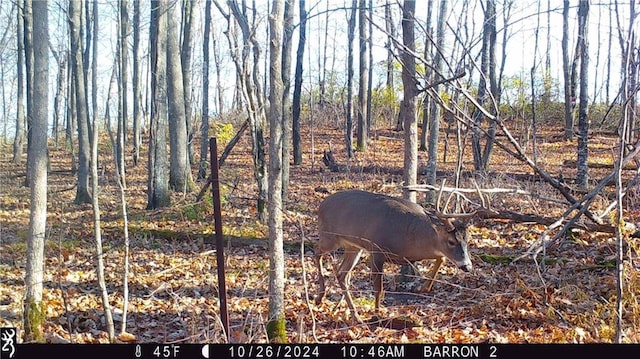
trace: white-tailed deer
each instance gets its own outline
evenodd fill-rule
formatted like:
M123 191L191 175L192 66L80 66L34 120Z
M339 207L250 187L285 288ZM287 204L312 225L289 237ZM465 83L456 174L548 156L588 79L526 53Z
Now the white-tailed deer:
M383 295L382 274L385 261L400 263L406 261L412 262L424 259L435 259L436 261L429 275L431 279L425 291L430 291L439 269L447 257L464 271L472 271L472 265L467 248L467 233L464 218L472 215L457 215L458 219L453 219L439 213L432 214L424 210L420 205L404 199L357 190L347 190L330 195L320 204L318 212L319 232L319 240L315 245L315 261L318 267L319 289L315 304L320 304L325 295L325 285L323 273L322 255L344 246L344 257L337 270L337 278L354 320L360 322L349 291L350 279L350 272L357 263L364 249L371 254L371 269L375 294L375 308L378 312Z

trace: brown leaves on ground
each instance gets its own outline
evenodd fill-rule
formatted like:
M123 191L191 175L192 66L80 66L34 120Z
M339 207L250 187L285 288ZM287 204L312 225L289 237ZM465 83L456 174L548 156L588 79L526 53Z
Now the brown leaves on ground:
M345 303L335 306L342 296L332 273L327 273L328 296L319 306L314 303L317 273L312 258L312 243L317 237L315 211L319 202L330 193L349 187L399 195L402 169L402 135L389 130L378 130L370 141L367 153L359 153L349 162L341 154L341 133L337 130L317 130L316 153L305 152L304 166L292 166L288 205L285 211L286 305L287 331L290 341L297 342L610 342L615 334L615 242L611 235L575 232L535 262L528 258L511 264L510 260L522 254L546 228L541 225L483 221L470 227L470 244L475 270L464 274L448 262L440 271L432 292L418 294L402 288L396 277L400 267L386 264L384 281L386 296L381 313L375 314L367 260L362 260L352 272L352 292L361 316L369 323L353 326ZM131 242L129 292L126 332L118 337L119 342L224 342L219 308L216 251L204 239L213 239L213 213L210 199L194 204L191 195L172 194L172 208L155 211L146 211L146 163L127 171L127 199ZM107 343L102 305L96 280L91 207L72 205L75 178L69 171L69 151L51 148L52 168L49 178L49 204L44 301L47 309L46 338L48 342ZM268 308L268 230L265 224L257 222L249 140L246 135L221 169L224 219L226 282L232 341L237 342L264 342ZM28 188L22 186L24 167L11 164L9 146L2 150L0 196L0 326L20 326L28 219ZM118 334L123 321L123 223L111 155L108 150L101 154L102 175L100 197L107 283ZM560 199L556 192L541 182L516 182L509 174L533 172L496 148L489 176L463 175L461 186L473 188L473 180L481 187L521 188L545 197ZM627 261L624 313L626 340L638 342L640 319L636 287L640 282L638 273L637 242L630 239ZM527 196L495 195L488 199L493 207L557 217L564 210L562 205ZM575 142L539 142L539 161L548 172L570 178L574 170L562 167L563 161L575 158ZM337 161L350 165L347 173L335 173L325 170L321 162L322 150L331 141ZM611 152L597 150L615 144L615 137L599 136L593 143L593 161L611 164ZM630 196L625 204L627 220L638 220L637 197ZM452 175L457 155L450 145L447 163L439 163L439 168ZM607 169L597 168L590 173L592 178L601 178ZM601 196L595 207L602 209L612 198ZM429 270L429 261L417 264L423 274ZM471 169L470 158L465 154L464 169ZM306 137L304 147L311 149L310 139ZM420 153L420 163L426 163L425 153ZM301 256L301 240L306 245Z

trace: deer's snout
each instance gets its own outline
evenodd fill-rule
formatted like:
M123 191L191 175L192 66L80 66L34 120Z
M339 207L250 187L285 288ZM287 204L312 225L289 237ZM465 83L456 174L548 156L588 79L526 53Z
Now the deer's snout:
M462 262L458 262L456 263L459 268L466 272L470 272L473 270L473 266L470 260L468 259Z
M461 266L460 267L463 271L467 272L471 272L473 269L473 267L471 263L468 263Z

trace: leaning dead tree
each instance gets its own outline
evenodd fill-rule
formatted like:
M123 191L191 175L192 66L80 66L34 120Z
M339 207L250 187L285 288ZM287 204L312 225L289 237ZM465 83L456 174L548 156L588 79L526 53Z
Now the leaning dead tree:
M500 118L490 114L484 107L477 103L469 93L460 88L465 97L487 116L492 118L496 123L509 143L505 144L500 141L495 141L497 145L528 166L538 175L540 179L553 187L565 199L568 206L560 217L556 218L543 217L533 214L524 214L515 212L496 210L488 207L483 199L482 190L472 190L479 194L480 204L476 203L477 217L488 219L505 219L518 222L530 222L544 224L547 228L531 246L520 258L537 255L545 249L557 243L566 234L569 229L576 228L592 231L612 233L616 233L616 226L607 223L603 220L615 205L616 201L610 204L600 216L596 215L590 208L597 196L601 194L606 185L614 181L617 171L614 170L600 180L594 188L580 198L575 198L567 185L539 167L525 152ZM640 152L640 140L631 147L635 150L628 153L625 157L620 159L619 167L623 167L629 164ZM628 188L638 182L640 175L640 165L635 169L635 176L622 191L622 198L626 193ZM632 223L625 223L625 230L630 232L635 237L640 237L638 226ZM411 190L432 191L436 188L423 185L417 185L407 188ZM473 126L473 122L470 117L457 119L467 126ZM460 189L450 189L451 192L462 193ZM580 222L583 216L587 218L589 222ZM443 186L440 191L447 190Z

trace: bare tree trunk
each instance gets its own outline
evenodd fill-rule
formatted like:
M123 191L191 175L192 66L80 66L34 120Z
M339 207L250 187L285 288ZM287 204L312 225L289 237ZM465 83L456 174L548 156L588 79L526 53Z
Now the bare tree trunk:
M13 81L10 86L2 86L2 117L1 117L3 129L2 134L2 144L8 144L8 124L9 120L8 113L8 100L7 91L12 93L15 91ZM0 43L3 49L8 45L9 38L8 35L13 32L13 26L6 26L0 39ZM0 83L5 84L6 72L6 66L9 65L7 60L0 63ZM8 21L12 23L12 20L16 18L14 15L14 11L17 7L17 2L13 2L10 9L7 17Z
M626 113L627 119L626 124L627 128L624 132L624 139L626 143L624 147L624 155L628 154L630 149L629 147L634 141L634 131L636 131L637 105L636 107L638 75L638 55L636 45L636 34L634 24L638 15L635 8L635 2L630 2L630 6L629 11L630 17L628 26L629 30L626 39L625 47L621 49L624 53L623 58L623 72L625 75L623 78L624 87L622 92L622 103L627 105ZM636 138L640 138L640 134L638 134Z
M24 32L23 37L24 37L25 63L26 75L25 79L26 85L26 103L27 109L33 106L32 102L34 82L33 79L34 75L33 34L32 0L24 0L24 9L23 20L24 24L23 28ZM29 151L31 128L31 122L32 117L29 115L27 110L25 131L27 144L27 152ZM30 179L30 173L29 156L27 156L26 173L24 185L29 187Z
M260 76L259 65L261 50L255 34L255 15L251 29L246 14L246 8L241 9L235 0L228 3L234 18L237 22L242 33L244 44L241 54L237 51L238 47L232 32L233 25L229 14L225 12L218 2L214 0L215 5L227 20L228 28L226 33L235 66L241 92L246 104L251 127L252 141L252 152L254 164L254 177L257 183L258 190L257 211L259 220L264 221L266 216L267 189L268 185L267 180L264 137L264 130L265 108L263 103L264 99L260 82Z
M101 226L99 202L98 196L99 192L98 175L98 146L99 136L98 138L99 128L96 122L96 117L94 114L93 134L91 156L91 182L92 198L93 224L96 255L96 274L98 285L100 290L103 308L109 340L112 344L115 340L115 333L113 319L111 311L111 306L109 302L109 295L105 281L105 271L101 231Z
M77 116L75 108L75 87L74 85L72 61L68 58L67 65L67 82L66 86L67 90L66 105L66 113L65 140L70 149L71 154L71 170L73 174L77 174L77 168L78 164L76 160L76 151L74 143L74 133L77 133Z
M6 86L2 86L2 109L3 107L2 116L2 123L3 127L2 140L2 144L6 145L8 138L7 133L8 135L7 128L8 124L7 91ZM3 61L0 65L0 82L5 83L5 62Z
M69 4L69 23L71 34L71 57L72 61L75 95L75 109L77 113L78 143L78 181L74 203L78 204L87 203L91 203L91 197L89 193L90 150L87 102L84 64L83 59L82 45L80 35L80 30L82 26L81 13L81 2L71 1Z
M282 47L282 75L283 87L282 114L282 135L283 139L282 148L282 203L288 203L288 194L290 169L291 137L291 121L292 117L290 108L291 108L290 92L291 84L291 63L292 43L294 27L294 12L295 0L284 0L284 17Z
M188 137L187 148L189 159L189 163L195 163L193 144L194 133L193 124L192 96L191 73L192 44L193 32L192 30L194 14L194 6L195 0L182 0L183 21L182 28L182 39L180 55L181 59L185 112L185 123Z
M43 299L44 267L44 250L47 214L47 164L48 160L47 149L48 89L48 13L46 1L33 1L32 7L33 11L33 36L40 40L33 44L34 60L34 86L33 97L28 110L31 118L31 134L29 138L28 155L29 159L28 163L31 168L29 172L30 202L29 234L27 242L27 255L25 273L25 286L23 336L24 342L44 342L44 335L42 325L46 319L47 307Z
M212 39L213 43L212 45L216 77L216 87L217 109L217 113L221 114L225 112L224 99L224 89L222 85L221 76L221 67L222 65L219 52L218 45L217 37L215 31L212 34Z
M496 39L495 18L495 0L488 0L485 10L484 17L485 19L483 29L483 42L481 52L481 71L478 89L477 101L481 106L485 106L490 97L496 88L495 81L495 43ZM483 150L482 143L482 121L486 118L479 109L475 109L473 114L474 120L472 143L474 162L474 168L479 171L486 171L487 164L484 160L486 153L487 160L491 151L485 152L491 148L494 139L490 136L495 134L495 122L491 122L492 131L487 138L485 144L485 150Z
M564 92L564 105L565 127L564 136L565 140L572 139L574 135L573 104L573 99L571 89L571 65L569 61L569 56L568 39L569 35L568 28L568 20L570 1L568 0L563 0L563 27L562 44L563 66Z
M119 1L119 51L118 55L119 61L120 78L118 82L118 118L116 147L116 164L122 185L126 187L126 173L124 152L126 147L126 138L128 111L127 89L128 75L128 41L129 25L128 4L126 0Z
M405 0L402 7L402 29L403 49L401 53L402 69L402 80L404 91L404 98L400 110L400 116L404 124L404 183L405 187L417 184L417 171L418 163L417 159L418 145L418 141L416 111L416 105L415 103L418 92L415 79L416 71L415 59L413 53L415 49L414 23L415 21L415 8L416 2L412 0ZM414 191L404 190L403 197L414 202L416 201L416 194ZM444 7L446 10L446 0L443 0Z
M303 77L302 79L303 72L304 52L306 40L307 14L305 0L299 0L299 9L300 23L299 38L296 59L296 64L294 80L294 87L292 105L292 133L294 164L298 165L302 164L302 149L300 128L301 96Z
M284 306L284 284L285 286L283 243L283 229L282 174L283 122L283 89L282 60L283 14L284 0L273 0L272 12L269 17L270 40L270 70L269 113L270 130L269 147L270 151L269 162L269 185L268 196L269 218L268 222L269 230L269 310L267 328L267 335L270 342L283 343L287 342L286 329L286 322Z
M385 30L387 34L387 41L385 45L387 50L386 71L386 83L387 91L394 91L394 66L393 68L394 60L394 47L393 42L396 37L396 30L393 17L391 4L386 0L385 3Z
M499 101L498 103L499 90L496 77L496 39L497 35L496 26L496 9L495 0L486 0L486 6L487 18L485 22L485 28L489 33L489 62L488 67L489 89L491 94L492 104L491 108L494 115L498 113ZM490 120L489 127L487 133L487 138L484 149L482 159L483 168L486 169L488 166L492 152L495 139L496 129L496 123L494 120Z
M211 24L211 1L207 1L205 7L205 22L202 48L203 52L203 71L202 94L202 109L200 130L201 134L200 159L198 173L198 179L203 179L207 178L207 169L209 126L209 71L210 61L209 57Z
M545 91L544 98L547 103L551 102L552 79L551 56L551 43L552 45L551 34L552 29L551 26L551 17L552 15L551 0L547 0L547 24L546 39L545 62L544 81L545 87L544 85ZM505 34L507 31L505 28L504 30ZM506 8L506 4L502 6Z
M372 108L373 76L373 68L374 64L373 55L373 27L372 20L374 15L373 10L373 0L369 0L368 5L367 13L370 20L367 21L368 25L368 44L369 48L368 55L368 66L367 87L368 89L366 97L366 105L367 109L366 114L366 130L367 136L370 136L371 130Z
M367 118L369 110L367 106L368 80L368 59L369 51L368 46L366 13L367 11L366 0L359 0L358 17L359 41L359 81L358 96L357 119L358 128L357 139L357 149L361 151L366 151L368 138Z
M125 189L122 183L118 182L119 193L120 193L121 208L123 220L123 237L124 241L123 268L123 283L122 299L123 303L120 333L122 334L126 332L129 298L129 282L128 282L130 275L129 265L130 255L130 244L128 228L129 223L128 218L127 204L126 200Z
M439 101L431 101L429 129L428 150L427 173L427 183L434 185L436 180L437 164L438 147L440 126L439 125L441 116L440 111L441 107ZM448 7L448 0L442 0L439 7L436 39L436 50L434 62L434 75L431 80L441 80L438 74L441 74L443 66L442 51L444 45L445 33L445 22L447 17ZM429 192L427 198L427 202L435 203L435 192ZM440 85L436 85L433 89L434 95L439 97Z
M185 100L178 34L179 5L177 1L172 3L168 4L167 19L167 88L169 111L170 165L169 182L170 188L176 191L187 193L193 191L193 182L189 163L188 142L185 107Z
M537 10L537 24L534 33L534 47L532 59L532 66L530 70L530 79L531 101L531 110L532 114L531 116L532 138L532 158L535 164L537 161L537 108L536 89L535 82L537 67L537 58L539 43L539 37L541 9L541 3L538 1Z
M24 42L24 22L23 18L24 14L22 6L18 5L17 8L17 33L16 37L17 43L17 76L16 115L16 120L15 133L13 147L13 163L19 164L22 160L25 138L25 119L26 121L24 110L24 85L25 81L24 70L25 55Z
M432 101L429 95L425 93L423 101L423 115L419 146L420 150L427 150L427 142L430 119L431 119L431 114L430 110ZM429 38L433 38L432 16L434 0L429 0L427 3L427 15L425 32L427 32L428 36L425 40L424 59L429 62L433 61L432 56L432 42ZM426 67L425 72L425 78L432 82L435 79L434 72L430 67ZM446 146L445 148L445 160L446 158Z
M105 270L101 232L101 220L99 202L98 165L98 151L99 131L97 109L97 42L99 30L99 23L98 0L92 1L93 9L93 29L87 27L87 36L92 38L92 52L91 63L92 91L91 95L92 101L92 122L91 157L91 189L95 246L96 252L96 276L101 295L102 302L106 323L107 332L111 343L115 342L115 332L109 296L105 281Z
M354 74L353 65L353 43L355 30L357 6L357 0L352 0L351 11L348 21L348 35L347 33L348 41L347 72L347 84L346 125L346 131L345 136L347 157L350 158L353 156L353 149L352 145L353 137L353 120L352 116L353 110L352 111L353 103L353 78Z
M588 40L587 36L589 7L589 0L580 0L578 12L579 26L579 31L578 40L581 49L580 58L580 94L579 105L578 128L578 146L576 183L581 188L586 189L588 185L588 134L589 130L588 107Z
M67 80L66 72L67 64L67 51L59 51L58 68L58 72L56 82L57 83L55 96L54 97L54 121L53 128L54 144L57 149L59 145L59 127L61 123L61 119L63 118L63 111L62 107L63 99L65 96L65 84Z
M327 59L328 36L329 16L329 3L327 0L326 5L325 19L324 30L324 38L323 47L322 51L318 51L318 69L319 67L318 76L320 90L320 93L318 101L320 108L323 108L326 102L326 77L327 71L326 67Z
M148 180L148 200L147 209L153 209L170 206L170 201L167 172L168 166L166 144L167 110L166 105L167 91L166 68L166 18L167 0L152 0L151 7L150 44L151 56L151 115L149 139Z
M622 161L625 156L626 148L630 143L627 140L628 123L633 118L629 115L634 112L630 103L623 101L622 115L620 121L619 132L619 145L615 171L616 195L616 206L615 231L617 248L616 263L616 277L617 281L616 290L616 330L615 343L622 343L623 337L623 322L624 278L625 231L624 226L623 196ZM631 46L627 46L626 53L623 53L622 82L622 93L624 98L629 91L634 91L634 89L629 87L631 82L626 72L628 68L631 55ZM628 45L633 45L632 39L629 39ZM630 28L630 32L634 31Z
M605 93L606 91L605 99L605 103L610 103L610 93L611 71L611 56L607 56L607 72L605 86ZM610 54L612 49L613 31L613 25L612 12L609 8L609 25L608 34L607 53Z
M142 99L141 91L140 70L140 61L139 57L140 47L140 0L133 0L133 48L132 52L133 62L133 82L132 86L133 92L133 148L134 146L133 160L134 166L137 166L140 154L140 148L142 140L141 135L142 109L142 104L140 103Z
M591 104L594 105L598 97L598 92L602 89L598 87L599 82L598 74L600 66L601 51L596 51L596 59L594 67L597 71L594 71L593 84L593 89L592 87L593 94L591 100ZM597 38L596 39L596 43L599 48L601 46L602 22L602 6L598 6L597 9L598 13L596 33Z

